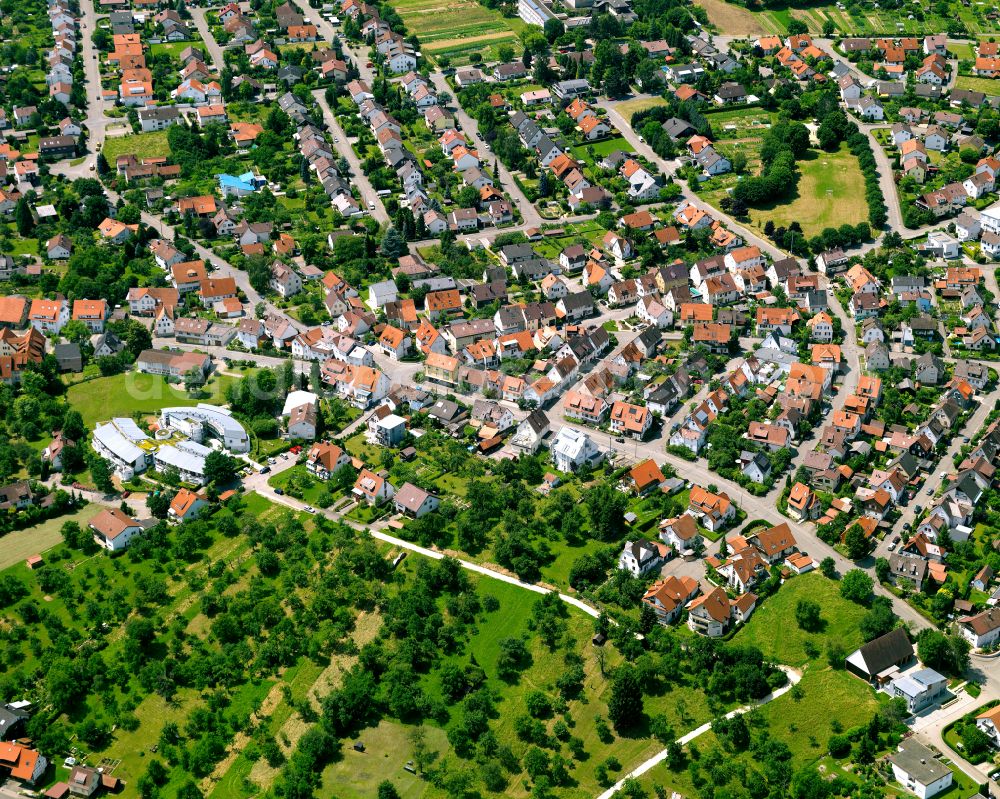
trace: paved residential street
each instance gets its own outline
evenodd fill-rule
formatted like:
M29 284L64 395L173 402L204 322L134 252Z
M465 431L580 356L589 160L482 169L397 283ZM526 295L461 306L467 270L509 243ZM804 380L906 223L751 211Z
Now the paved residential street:
M198 33L204 44L209 66L214 68L216 72L221 72L225 64L223 49L219 45L212 33L206 17L209 9L193 5L189 10Z
M322 110L324 121L334 139L334 144L339 154L347 160L351 170L351 181L358 186L360 193L361 207L381 224L389 224L390 220L381 200L364 172L361 162L336 118L325 98L325 90L319 89L313 91L314 98Z
M508 192L513 200L512 204L522 215L522 224L526 227L539 227L544 221L534 205L530 202L515 182L507 167L495 155L491 155L486 149L486 142L478 135L478 124L455 99L450 106L462 130L475 147L479 148L481 158L491 169L483 171L492 171L491 161L496 164L499 171L500 181L503 190ZM453 91L442 73L436 70L431 76L432 83L439 93L453 95Z

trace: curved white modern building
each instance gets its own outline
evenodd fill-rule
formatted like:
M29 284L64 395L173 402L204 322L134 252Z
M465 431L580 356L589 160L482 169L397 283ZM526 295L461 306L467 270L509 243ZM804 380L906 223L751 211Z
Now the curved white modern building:
M242 453L250 450L250 439L245 429L230 413L226 408L202 403L196 406L165 408L160 411L160 427L168 427L177 430L200 444L207 437L215 437L231 452Z

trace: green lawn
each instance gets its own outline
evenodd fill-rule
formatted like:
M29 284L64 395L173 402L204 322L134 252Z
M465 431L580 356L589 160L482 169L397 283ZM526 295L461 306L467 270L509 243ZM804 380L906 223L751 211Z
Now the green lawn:
M344 448L349 454L362 460L366 463L378 463L381 450L379 447L367 443L365 432L360 431L344 442Z
M224 404L226 389L237 380L225 375L216 375L211 378L198 396L189 395L180 384L168 384L164 377L134 372L99 378L71 386L67 392L67 401L80 412L86 425L91 428L95 422L104 421L116 416L130 416L134 413L155 414L164 406L175 405L195 405L201 402Z
M550 548L555 556L553 560L541 569L543 582L558 586L565 590L569 585L569 575L574 562L583 555L589 555L599 551L608 545L598 539L588 538L582 546L577 547L571 546L563 541L556 541L550 542Z
M410 740L411 728L401 723L383 720L377 727L365 730L359 738L364 743L366 750L363 754L346 747L343 757L325 770L323 776L324 788L336 791L336 796L342 799L370 799L377 794L378 785L387 778L394 784L402 799L418 799L434 787L426 779L406 771L403 767L412 757L412 746ZM436 727L426 726L425 739L428 746L432 751L447 751L448 745L445 731Z
M328 493L329 484L315 477L309 473L304 465L297 465L278 474L272 476L267 482L271 487L280 488L288 494L315 506L322 496ZM289 484L290 480L297 486L297 490L289 490Z
M110 137L105 140L103 151L105 157L113 169L118 156L122 155L135 154L139 158L169 156L170 152L167 136L167 131L154 131L150 132L117 137Z
M805 673L800 683L803 695L798 701L789 694L761 708L760 714L773 735L782 739L789 745L797 766L803 766L814 762L826 754L826 743L838 724L845 730L868 723L879 704L872 689L861 680L843 670L834 670L813 664Z
M571 148L571 152L576 159L589 163L599 160L605 156L617 150L630 151L629 143L622 137L617 136L591 144L587 144L581 145ZM593 157L589 152L593 150Z
M862 643L857 627L865 613L865 608L840 597L838 584L815 571L789 580L774 596L769 598L756 610L748 624L738 632L734 640L738 643L756 646L768 657L778 662L799 667L811 660L805 650L806 642L811 642L822 654L827 641L839 642L846 652L851 652ZM821 616L827 626L821 631L813 633L802 630L795 622L795 607L802 598L817 602L821 608Z
M959 59L974 60L975 56L974 48L971 43L965 43L949 42L947 48L950 54Z
M163 42L150 45L150 53L155 54L166 53L175 59L179 59L181 53L187 46L199 46L201 42L182 41L184 42Z

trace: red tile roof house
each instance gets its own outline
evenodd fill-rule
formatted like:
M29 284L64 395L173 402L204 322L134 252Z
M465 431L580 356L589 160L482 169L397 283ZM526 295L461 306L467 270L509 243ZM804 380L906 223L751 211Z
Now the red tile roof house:
M179 523L196 518L207 503L206 499L198 493L182 487L174 497L169 507L168 518L171 522Z
M144 528L140 523L117 508L106 508L90 520L88 525L93 532L96 543L111 552L123 551L128 545L132 538L142 533Z
M752 541L763 557L772 565L782 560L797 550L797 543L787 523L784 522L776 526L772 527L757 534Z
M306 470L325 481L340 468L351 464L351 457L338 446L327 442L317 442L308 451L306 462Z
M395 489L387 479L374 473L367 469L363 469L355 482L352 492L358 499L364 499L370 506L383 501L391 500L395 494Z
M92 332L97 333L103 332L108 313L108 306L106 300L102 299L94 300L80 299L73 302L72 319L83 322Z

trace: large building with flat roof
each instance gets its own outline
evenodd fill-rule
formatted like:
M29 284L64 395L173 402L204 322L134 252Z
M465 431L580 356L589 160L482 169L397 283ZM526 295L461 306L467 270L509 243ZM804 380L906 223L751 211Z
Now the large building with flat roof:
M118 417L102 424L98 424L95 428L92 440L92 447L100 456L109 462L114 472L123 480L128 480L148 467L147 451L151 440L131 418Z
M526 23L543 27L547 20L556 18L555 14L545 4L542 0L519 0L518 5L518 15Z

